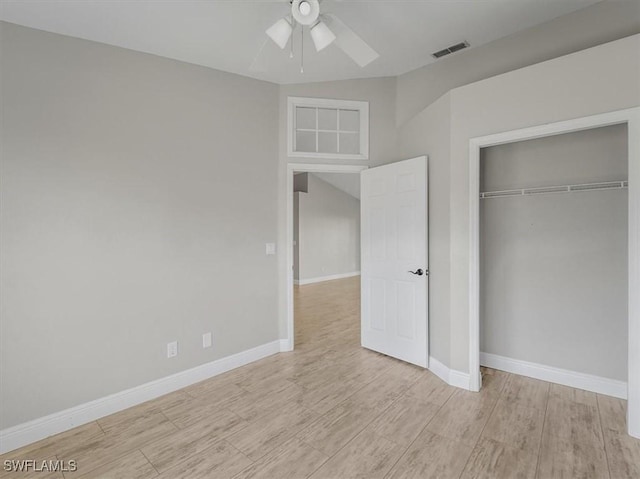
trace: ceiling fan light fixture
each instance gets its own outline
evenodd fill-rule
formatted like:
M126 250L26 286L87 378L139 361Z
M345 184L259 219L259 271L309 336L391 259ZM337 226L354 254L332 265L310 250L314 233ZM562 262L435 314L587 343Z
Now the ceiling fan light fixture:
M306 1L302 1L299 5L299 9L301 14L305 16L309 15L311 12L311 5Z
M284 49L288 41L291 36L293 28L291 23L287 17L284 17L280 19L265 32L281 49Z
M331 44L336 39L335 35L324 22L320 21L310 29L310 33L316 49L318 52L322 50Z
M314 24L318 18L320 13L320 6L318 0L293 0L291 6L291 14L297 22L304 26L309 26Z

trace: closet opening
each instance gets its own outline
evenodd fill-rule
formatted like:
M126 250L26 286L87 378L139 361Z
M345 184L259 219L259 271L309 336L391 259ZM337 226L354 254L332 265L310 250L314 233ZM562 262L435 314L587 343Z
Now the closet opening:
M636 107L470 139L469 162L469 389L479 391L482 384L480 364L532 377L627 399L627 433L640 439L640 270L640 108ZM503 155L517 151L521 160L509 161ZM549 157L549 150L554 150L556 159Z
M626 399L628 321L628 197L627 124L620 124L482 148L480 152L480 365L620 398Z

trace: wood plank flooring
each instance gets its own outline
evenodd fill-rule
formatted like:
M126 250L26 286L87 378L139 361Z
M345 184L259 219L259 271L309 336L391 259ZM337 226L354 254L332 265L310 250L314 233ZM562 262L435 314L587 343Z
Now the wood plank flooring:
M605 479L640 478L640 441L625 435L625 401L488 369L483 371L483 391L477 394L450 387L429 372L359 347L359 278L347 279L296 287L296 352L279 354L15 451L0 459L53 459L78 461L77 473L0 473L0 477L72 478L160 478L165 479L246 478L467 478L584 478Z

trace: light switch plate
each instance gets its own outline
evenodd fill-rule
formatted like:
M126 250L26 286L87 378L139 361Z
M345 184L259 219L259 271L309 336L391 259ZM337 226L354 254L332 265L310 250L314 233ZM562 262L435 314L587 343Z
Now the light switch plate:
M203 334L202 339L203 348L208 348L212 346L212 333L210 332Z
M274 243L266 243L266 255L275 255L276 253L276 244Z

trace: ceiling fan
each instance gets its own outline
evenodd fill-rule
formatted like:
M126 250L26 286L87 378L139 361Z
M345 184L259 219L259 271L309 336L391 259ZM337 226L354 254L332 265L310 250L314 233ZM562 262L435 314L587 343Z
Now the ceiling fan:
M321 51L332 43L339 47L356 63L361 67L364 67L379 57L379 54L339 19L331 13L320 13L320 0L287 0L291 6L290 13L277 21L266 30L266 34L279 48L284 49L291 38L291 50L290 57L293 58L293 34L296 28L300 25L301 35L301 44L304 40L304 27L309 28L310 35L317 51ZM303 71L302 56L301 57L301 71Z

